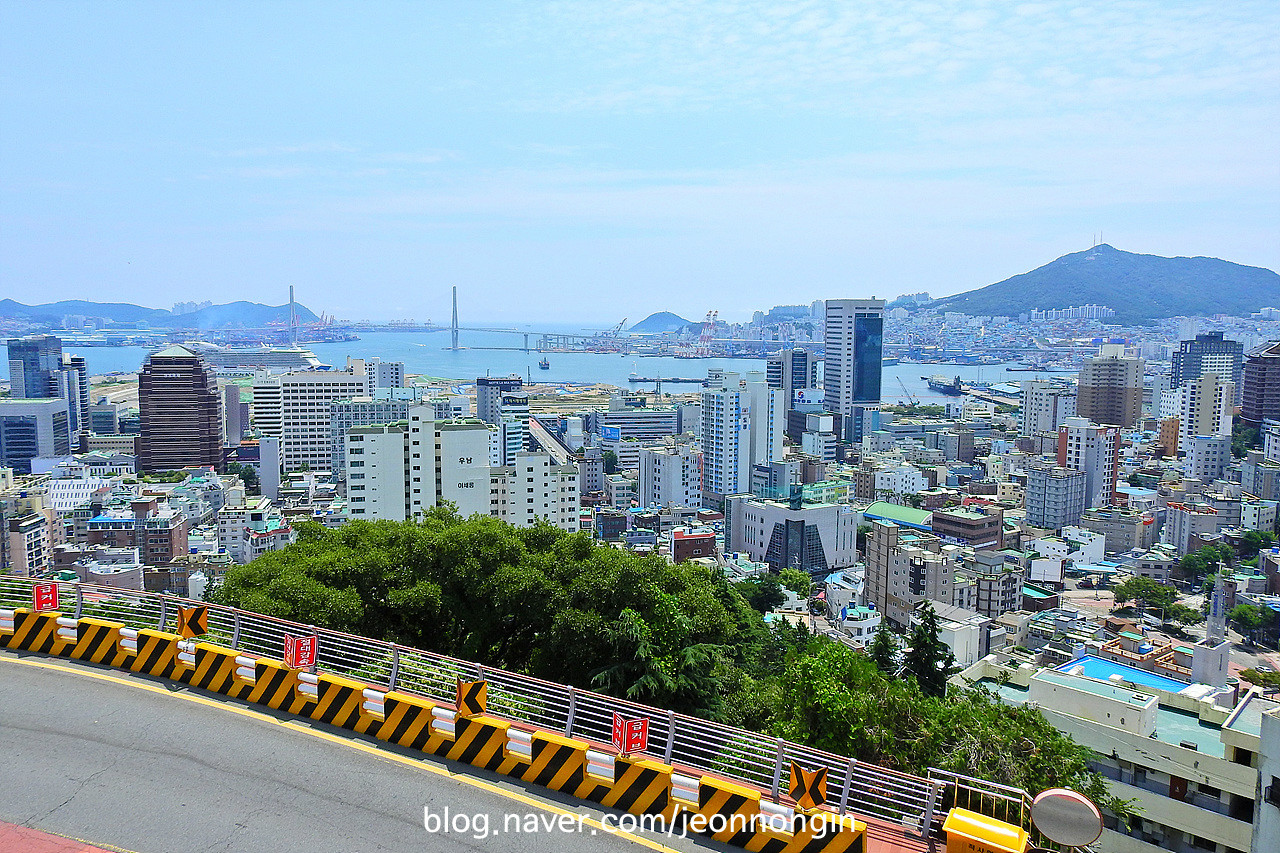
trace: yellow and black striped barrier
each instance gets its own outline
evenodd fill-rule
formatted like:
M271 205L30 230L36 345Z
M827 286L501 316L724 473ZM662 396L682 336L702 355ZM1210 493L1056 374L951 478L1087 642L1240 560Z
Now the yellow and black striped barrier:
M453 711L427 699L393 691L384 693L363 682L337 675L318 672L308 694L299 689L299 673L272 659L244 655L232 649L183 639L180 634L149 629L125 630L122 624L84 617L63 629L74 632L74 641L58 637L58 613L15 610L12 633L0 633L0 643L10 648L56 654L180 681L202 689L374 736L381 740L477 766L637 815L661 815L665 820L690 826L694 814L704 823L693 830L754 853L862 853L865 843L865 825L851 816L839 816L820 808L801 809L794 833L777 832L760 821L762 792L711 776L697 777L697 805L690 800L694 779L681 776L689 790L685 797L672 798L672 766L636 755L612 758L586 742L543 731L516 730L511 740L525 746L508 750L510 723L487 716L457 714L452 738L432 729L433 712ZM802 803L821 802L826 780L806 772L798 779ZM459 683L459 695L471 711L484 705L484 682ZM588 773L588 752L605 765ZM382 701L370 703L380 716L365 706L370 690ZM136 652L130 650L136 633Z
M13 618L14 624L13 632L7 635L5 641L8 648L58 655L63 654L67 648L75 645L59 638L57 632L57 621L63 615L55 611L34 612L28 609L15 609Z

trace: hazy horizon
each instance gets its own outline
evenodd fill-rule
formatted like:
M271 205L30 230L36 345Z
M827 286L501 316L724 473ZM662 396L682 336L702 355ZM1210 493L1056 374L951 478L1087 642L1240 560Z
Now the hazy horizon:
M1209 257L1280 270L1280 163L1269 143L1280 115L1280 59L1271 44L1280 16L1276 3L980 3L958 10L931 2L568 3L225 3L4 4L0 39L0 268L6 296L28 304L79 298L168 308L179 301L286 303L289 284L308 308L352 319L446 319L451 285L458 285L464 316L493 322L577 320L602 327L665 310L698 321L710 308L735 321L776 304L927 291L938 297L986 286L1102 240L1131 253Z

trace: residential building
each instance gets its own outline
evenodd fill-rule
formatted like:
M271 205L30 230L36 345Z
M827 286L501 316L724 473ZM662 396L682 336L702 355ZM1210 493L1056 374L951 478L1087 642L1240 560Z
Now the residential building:
M1195 436L1231 435L1231 421L1234 410L1233 405L1234 386L1229 382L1224 382L1215 373L1206 373L1168 391L1162 397L1161 414L1165 417L1178 418L1178 451L1183 455L1190 451L1192 440Z
M1057 530L1077 522L1087 507L1087 474L1083 471L1075 470L1045 462L1032 462L1026 468L1027 480L1024 499L1027 523L1039 527Z
M977 549L1003 547L1003 511L997 507L968 506L936 509L932 514L932 533L947 542L965 545Z
M370 379L362 361L349 358L347 370L312 370L275 374L262 371L255 377L252 408L254 423L263 435L280 439L280 450L284 469L289 472L304 469L329 472L333 469L331 437L331 405L336 401L370 396Z
M938 537L887 521L871 521L872 529L867 538L866 555L866 585L868 602L875 605L889 621L899 628L908 626L916 605L925 600L953 604L956 570L954 559L955 546L945 546Z
M622 511L630 510L639 504L639 495L637 481L623 474L613 474L605 476L604 489L604 496L608 505L614 509Z
M1140 420L1142 408L1144 361L1140 358L1124 356L1124 347L1117 345L1103 345L1100 355L1084 359L1079 375L1076 407L1078 416L1094 423L1128 428L1133 426Z
M1245 458L1241 464L1241 485L1244 492L1265 500L1280 500L1280 460L1272 460L1264 457L1263 451L1247 450Z
M884 299L826 299L824 332L825 350L823 386L825 407L840 416L840 434L843 440L853 443L860 441L864 433L872 428L870 412L878 408L881 397L881 382L883 347Z
M144 473L177 470L187 467L222 467L224 437L222 403L214 372L197 354L182 346L174 345L149 355L138 377L140 428L137 445L137 468Z
M670 554L672 562L679 563L694 559L705 558L716 559L719 555L715 531L709 527L690 528L676 527L670 533Z
M613 435L622 440L632 439L647 442L678 434L680 414L675 407L639 407L626 405L620 397L611 398L609 410L595 412L592 418L593 430L602 435ZM605 432L614 427L617 433Z
M992 550L975 553L972 557L965 560L960 573L974 584L976 592L975 611L988 619L994 619L1005 613L1021 609L1025 576L1018 562L1010 562L1004 552Z
M639 455L639 502L642 507L671 506L702 507L702 450L691 444L677 444L671 446L641 448Z
M344 456L346 460L346 491L350 515L353 520L381 520L404 521L411 517L409 494L408 460L409 452L409 425L407 420L384 424L358 425L349 428L344 443Z
M1059 429L1057 460L1059 466L1086 473L1086 507L1113 505L1118 502L1116 487L1119 469L1118 462L1121 439L1119 427L1100 426L1082 417L1068 418Z
M1198 502L1171 502L1166 506L1165 522L1161 532L1163 542L1175 547L1179 555L1184 555L1195 549L1192 544L1196 539L1216 533L1228 525L1220 515L1216 508L1206 503Z
M1120 554L1136 549L1148 549L1155 543L1156 524L1153 514L1125 507L1110 506L1089 508L1080 516L1079 526L1104 536L1106 553Z
M702 392L701 443L703 454L703 504L716 509L726 496L746 492L750 489L751 457L751 425L750 396L740 387L737 374L724 374L721 378L724 386L708 388Z
M1023 436L1033 436L1043 432L1055 431L1067 418L1077 416L1076 406L1077 398L1075 388L1062 383L1036 380L1022 382L1022 403L1018 415L1019 434Z
M1196 334L1195 339L1181 341L1177 350L1172 353L1171 387L1176 388L1207 373L1215 373L1222 381L1231 383L1234 390L1231 406L1239 405L1242 388L1244 353L1242 343L1225 339L1222 331Z
M10 468L18 475L32 474L32 459L67 456L72 451L70 423L67 400L55 397L32 399L17 397L0 398L0 467Z
M217 538L219 550L227 553L236 564L245 564L268 552L282 549L296 540L296 534L289 523L285 521L270 499L263 496L246 496L241 486L232 489L227 502L217 513Z
M137 548L143 563L150 566L167 564L176 557L188 553L188 526L186 517L179 511L153 498L140 498L132 501L129 508L105 509L100 515L89 520L87 526L88 546L103 545L114 548Z
M340 480L345 479L346 469L346 447L348 434L353 427L407 421L410 409L414 404L412 400L381 398L365 396L333 401L330 405L330 426L329 430L330 452L332 459L332 473ZM447 419L447 414L439 419Z
M1272 341L1251 349L1246 356L1242 372L1241 417L1249 426L1260 427L1267 420L1280 421L1280 341Z
M1188 476L1207 483L1222 477L1231 459L1231 436L1227 435L1197 435L1191 438L1189 451L1187 455L1186 472Z
M517 454L514 464L493 469L491 473L498 503L496 516L518 527L530 527L544 520L553 526L569 532L577 532L579 525L578 515L579 507L578 473L576 465L558 465L548 453L531 452Z

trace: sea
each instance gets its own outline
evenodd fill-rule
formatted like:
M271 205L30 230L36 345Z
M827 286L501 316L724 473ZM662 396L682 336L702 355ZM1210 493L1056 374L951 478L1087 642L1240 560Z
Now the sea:
M631 376L702 379L711 367L743 373L766 368L763 358L716 358L692 359L577 352L544 354L520 349L525 339L519 334L488 331L462 331L459 351L449 349L449 332L369 332L354 341L305 344L321 361L341 369L349 356L405 362L408 374L472 383L477 377L517 374L539 384L588 385L601 383L652 391L653 383L630 383ZM965 383L982 382L996 384L1050 376L1046 373L1005 370L1018 364L965 365L905 363L884 365L882 377L882 401L887 404L906 402L909 395L922 403L935 404L956 399L927 388L930 375L959 376ZM91 375L137 372L153 347L66 347L66 351L85 356ZM698 384L663 383L667 393L696 392ZM8 360L0 360L0 378L8 380ZM549 370L541 370L537 363L544 357L550 362ZM558 331L584 334L584 329L563 327ZM530 334L530 345L536 345L536 335ZM557 331L543 326L539 331Z

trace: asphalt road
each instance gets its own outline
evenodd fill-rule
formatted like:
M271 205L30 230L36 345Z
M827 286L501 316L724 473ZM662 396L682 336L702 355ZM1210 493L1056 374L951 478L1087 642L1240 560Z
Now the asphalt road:
M674 837L636 837L608 833L618 813L457 764L366 741L329 727L230 702L162 680L139 677L78 663L0 651L0 820L138 853L303 851L321 853L332 851L558 851L728 850L712 842ZM448 808L452 827L433 833L424 828L424 808L441 817ZM507 815L516 815L526 831L516 832ZM531 815L539 830L529 831Z

